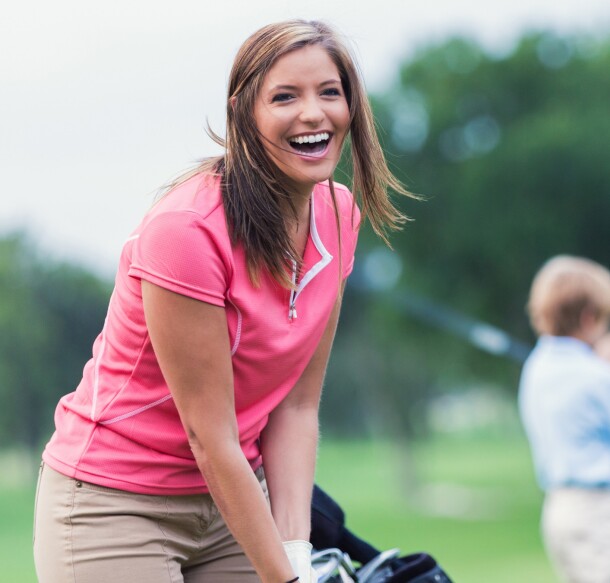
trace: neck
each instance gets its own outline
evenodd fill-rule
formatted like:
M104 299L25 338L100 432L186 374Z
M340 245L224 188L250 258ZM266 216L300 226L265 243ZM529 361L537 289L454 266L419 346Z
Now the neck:
M308 187L303 189L295 189L290 191L290 197L293 204L297 212L297 216L300 217L303 215L308 215L309 211L310 200L313 192L313 188Z
M309 233L311 208L310 202L311 200L311 192L307 198L292 198L296 213L296 217L289 209L286 220L288 233L295 251L299 257L303 257Z

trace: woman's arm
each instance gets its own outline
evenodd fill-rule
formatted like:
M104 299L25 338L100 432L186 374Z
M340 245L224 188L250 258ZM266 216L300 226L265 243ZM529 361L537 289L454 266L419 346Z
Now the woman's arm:
M271 414L267 425L261 437L261 444L265 474L271 502L272 512L282 540L309 540L311 525L311 502L318 442L318 415L321 390L340 311L340 298L338 298L316 351L299 379L291 391L282 402Z
M232 367L225 309L183 296L142 280L142 291L145 317L153 347L162 372L171 392L189 440L190 445L199 468L204 476L212 496L230 530L240 544L264 583L284 583L294 577L277 529L261 487L241 449L235 412Z

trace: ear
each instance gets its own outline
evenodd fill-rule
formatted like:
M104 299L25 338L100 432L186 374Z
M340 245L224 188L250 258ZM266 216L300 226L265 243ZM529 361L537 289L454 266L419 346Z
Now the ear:
M236 96L232 96L229 100L232 110L235 111L236 101L237 103L237 98Z
M596 325L599 319L599 313L590 306L585 306L582 310L579 319L579 325L581 330L589 330L591 327Z
M584 307L582 311L580 320L582 325L593 325L598 323L601 317L601 314L599 310L590 305Z

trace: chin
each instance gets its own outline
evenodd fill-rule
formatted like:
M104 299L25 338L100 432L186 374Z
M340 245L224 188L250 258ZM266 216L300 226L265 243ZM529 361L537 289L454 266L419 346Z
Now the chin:
M303 182L310 182L314 185L319 183L324 182L331 178L335 169L335 165L332 165L332 167L321 168L317 169L313 168L303 168L303 175L308 177L300 180Z
M306 168L297 174L294 172L294 168L290 168L290 172L284 172L289 181L296 186L298 190L307 189L313 189L316 184L324 182L330 179L334 170L324 170L326 171L315 170L311 168Z

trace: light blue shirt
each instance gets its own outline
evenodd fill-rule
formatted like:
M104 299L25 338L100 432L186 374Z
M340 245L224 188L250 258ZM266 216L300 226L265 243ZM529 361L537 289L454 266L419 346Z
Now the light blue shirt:
M588 345L574 338L542 336L527 360L522 371L519 393L519 404L521 416L530 444L536 473L539 485L545 491L559 487L610 488L610 363L598 357Z

